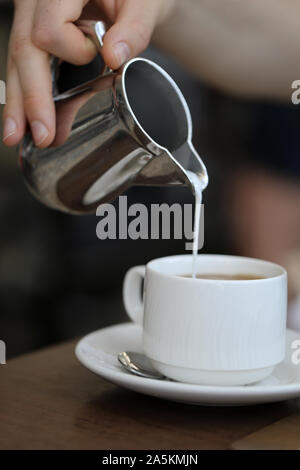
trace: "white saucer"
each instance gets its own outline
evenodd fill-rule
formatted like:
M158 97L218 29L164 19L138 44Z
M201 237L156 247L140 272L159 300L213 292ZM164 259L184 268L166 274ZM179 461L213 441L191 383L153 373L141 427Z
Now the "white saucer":
M246 386L214 386L194 385L170 381L163 381L138 377L129 373L120 366L117 359L117 353L127 350L142 352L142 332L141 327L132 323L125 323L99 330L83 338L76 347L76 354L79 361L91 371L113 383L137 392L174 401L192 404L222 406L235 405L248 405L280 401L300 397L300 365L293 365L291 358L294 351L291 347L292 341L300 339L300 333L292 330L287 330L287 343L285 360L277 366L271 376L258 383Z

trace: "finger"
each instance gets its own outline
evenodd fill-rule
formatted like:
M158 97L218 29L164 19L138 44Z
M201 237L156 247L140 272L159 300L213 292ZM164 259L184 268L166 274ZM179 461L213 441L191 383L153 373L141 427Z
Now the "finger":
M22 90L24 111L31 127L32 133L35 143L39 147L47 147L53 140L55 133L55 115L54 104L52 96L52 84L48 54L40 50L33 45L30 38L34 11L28 9L28 4L24 2L18 4L15 14L11 43L11 47L12 57L17 67L18 75Z
M16 66L12 57L12 45L14 33L14 28L13 26L10 38L9 45L7 67L7 69L6 103L3 114L3 140L6 145L11 146L16 145L24 135L26 123L25 112L24 113L23 99L21 87ZM36 0L28 0L25 5L19 0L15 0L15 18L17 15L17 11L21 8L21 14L24 18L26 15L26 11L25 6L29 11L34 9Z
M23 52L23 54L17 62L17 66L23 94L23 100L25 113L30 124L32 133L36 146L43 148L51 144L55 135L55 109L52 94L52 82L51 78L49 56L45 53L37 49L32 46L28 46Z
M6 103L3 114L3 142L8 146L13 146L18 144L24 135L26 122L24 109L23 106L23 101L22 92L16 67L12 61L9 61L7 76L6 97Z
M104 38L103 57L108 66L114 69L118 68L129 59L137 55L147 47L150 41L152 33L159 16L161 2L157 0L138 0L125 0L119 12L115 23L108 31Z
M59 58L75 65L81 65L89 63L95 56L97 51L94 43L86 36L80 30L73 22L77 20L81 15L83 7L87 2L87 0L65 0L62 2L59 0L39 0L35 13L32 34L32 41L35 46L56 56Z
M100 9L104 11L106 15L112 23L116 20L121 4L122 1L123 3L123 0L119 1L115 0L96 0L96 3Z

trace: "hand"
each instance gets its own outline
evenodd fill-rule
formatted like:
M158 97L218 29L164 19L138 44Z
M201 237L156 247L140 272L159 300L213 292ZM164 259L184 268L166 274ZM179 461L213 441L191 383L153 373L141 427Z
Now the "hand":
M15 0L15 15L10 40L8 59L7 92L7 103L4 110L3 121L3 142L9 146L17 145L24 135L27 120L30 125L35 144L42 149L48 146L53 142L56 133L55 110L52 95L52 88L49 59L51 54L75 65L83 65L89 63L96 55L95 45L73 23L84 15L90 19L104 19L112 25L104 37L103 57L108 66L113 69L119 68L124 62L138 54L147 47L155 26L166 18L175 0ZM87 16L92 12L94 16Z

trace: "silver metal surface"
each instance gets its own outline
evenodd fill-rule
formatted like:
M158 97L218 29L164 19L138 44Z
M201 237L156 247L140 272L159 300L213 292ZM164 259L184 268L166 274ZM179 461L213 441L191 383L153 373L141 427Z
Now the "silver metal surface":
M192 135L192 125L190 113L185 100L176 84L163 69L151 61L141 58L130 60L118 71L111 71L99 57L97 78L66 90L59 90L58 83L62 66L57 59L52 61L53 91L56 109L56 137L51 147L44 149L35 147L31 134L26 135L20 149L20 164L26 183L34 195L42 202L51 207L68 213L81 214L95 212L99 204L111 201L133 185L188 185L194 190L188 171L196 173L202 181L203 189L208 184L208 178L205 166L191 143ZM79 23L80 28L96 41L101 52L105 30L103 22L84 21Z
M162 380L167 378L154 369L152 365L150 360L144 355L139 353L131 352L122 352L118 354L118 360L126 370L133 374L141 377Z

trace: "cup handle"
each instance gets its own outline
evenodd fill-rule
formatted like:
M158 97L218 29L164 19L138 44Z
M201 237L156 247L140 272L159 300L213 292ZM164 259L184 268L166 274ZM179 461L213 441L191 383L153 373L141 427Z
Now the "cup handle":
M143 325L143 319L144 303L141 297L141 289L142 283L145 277L146 270L146 266L137 266L132 268L126 273L123 285L123 300L126 312L132 321L140 325Z

